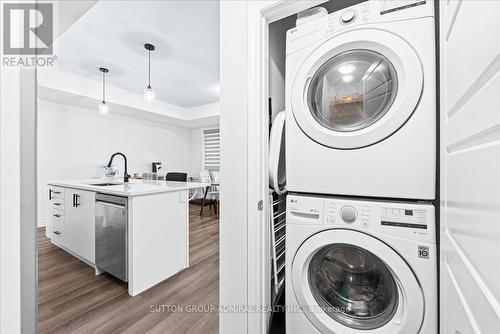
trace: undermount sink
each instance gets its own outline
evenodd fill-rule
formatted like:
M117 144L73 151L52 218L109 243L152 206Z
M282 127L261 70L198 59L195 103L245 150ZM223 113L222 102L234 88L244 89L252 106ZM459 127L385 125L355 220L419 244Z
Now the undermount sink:
M95 184L90 184L88 185L95 186L102 186L100 187L109 186L120 185L123 183L97 183Z

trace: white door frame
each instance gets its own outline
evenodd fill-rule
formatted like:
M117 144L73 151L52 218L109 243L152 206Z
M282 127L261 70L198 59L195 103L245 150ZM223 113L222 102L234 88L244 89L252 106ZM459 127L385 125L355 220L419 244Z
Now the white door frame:
M257 204L260 200L264 204L269 202L268 198L269 180L268 173L269 169L268 152L268 128L269 66L269 24L328 0L311 0L307 1L295 0L281 1L262 1L250 2L249 8L248 53L249 78L248 85L248 217L248 306L254 306L265 305L270 298L270 282L265 282L266 273L268 269L269 253L268 223L270 214L268 205L263 205L260 211ZM268 328L269 312L249 312L248 323L248 333L266 333Z
M2 68L0 76L0 171L0 333L15 333L21 331L21 267L20 202L20 163L21 159L20 154L20 137L21 129L20 125L21 103L21 69L6 69Z
M38 324L37 319L38 300L37 296L36 223L36 130L36 74L34 68L6 67L0 66L0 255L0 333L36 333ZM22 33L24 28L21 24L18 31ZM0 26L0 36L3 32Z
M221 306L248 306L243 312L229 312L225 309L220 315L220 333L244 332L249 333L266 333L269 313L255 308L266 305L270 289L264 281L269 253L269 245L265 238L268 222L269 209L265 204L260 211L258 207L259 200L267 204L268 190L268 117L267 113L268 85L268 25L271 23L328 0L272 0L274 1L221 2L221 111L220 115L221 135L221 169L220 258L220 302ZM237 101L234 97L236 88L245 88L245 99ZM229 71L238 69L237 65L245 66L241 75L236 77ZM239 260L244 262L240 267L236 267L233 261L237 258L234 254L239 254ZM235 46L228 43L238 44L246 50L234 50ZM245 149L245 154L239 156L234 150ZM244 56L240 63L230 56ZM233 27L240 30L234 32L226 32ZM245 214L238 212L237 208L245 210ZM226 47L231 50L226 53Z

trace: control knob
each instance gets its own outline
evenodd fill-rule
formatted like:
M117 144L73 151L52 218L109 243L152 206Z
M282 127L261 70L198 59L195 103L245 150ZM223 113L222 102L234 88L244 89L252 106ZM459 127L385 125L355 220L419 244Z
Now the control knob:
M354 10L350 9L344 11L341 16L341 22L344 23L348 23L352 21L353 21L356 16L356 12Z
M353 223L357 218L357 212L355 208L351 206L344 206L341 211L341 216L345 223Z

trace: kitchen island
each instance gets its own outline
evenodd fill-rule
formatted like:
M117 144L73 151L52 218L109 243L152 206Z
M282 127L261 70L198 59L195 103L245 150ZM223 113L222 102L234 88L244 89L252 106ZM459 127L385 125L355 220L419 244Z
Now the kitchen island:
M125 280L128 280L128 290L130 295L135 296L189 266L189 228L188 197L190 189L203 188L210 184L203 183L176 182L131 180L125 183L115 179L92 179L88 180L53 181L48 183L50 218L47 222L46 233L53 243L96 269L96 275L102 271L96 264L96 222L100 215L96 207L96 196L109 195L120 196L125 204L126 217L125 232Z

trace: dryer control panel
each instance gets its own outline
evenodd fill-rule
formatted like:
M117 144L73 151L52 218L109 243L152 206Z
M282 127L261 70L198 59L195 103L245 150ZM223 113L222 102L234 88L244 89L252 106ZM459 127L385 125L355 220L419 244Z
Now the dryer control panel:
M380 1L367 1L330 13L329 15L317 18L287 31L286 54L290 54L322 39L334 35L361 25L369 27L372 23L380 23L423 18L430 17L434 17L434 6L432 1L414 0L384 0Z

